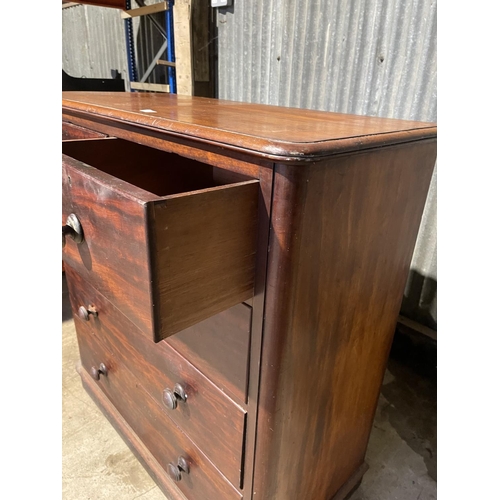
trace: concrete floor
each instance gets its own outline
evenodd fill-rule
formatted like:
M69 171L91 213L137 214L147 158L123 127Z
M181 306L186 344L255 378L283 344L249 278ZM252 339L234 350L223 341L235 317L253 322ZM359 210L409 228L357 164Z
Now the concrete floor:
M414 363L411 355L404 349L393 349L385 377L367 453L366 460L370 467L359 487L349 500L436 500L436 385L433 371ZM63 276L63 320L62 324L63 342L63 413L62 417L63 457L62 491L64 500L165 500L164 496L84 390L75 369L78 358L78 347L70 309L66 284Z

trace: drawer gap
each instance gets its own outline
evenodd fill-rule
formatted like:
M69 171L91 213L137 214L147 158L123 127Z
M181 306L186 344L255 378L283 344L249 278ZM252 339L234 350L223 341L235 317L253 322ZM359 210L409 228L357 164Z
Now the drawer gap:
M248 176L233 172L227 173L222 169L175 154L158 150L120 139L96 139L83 142L73 142L63 143L62 150L64 154L155 195L161 197L210 188L250 180Z

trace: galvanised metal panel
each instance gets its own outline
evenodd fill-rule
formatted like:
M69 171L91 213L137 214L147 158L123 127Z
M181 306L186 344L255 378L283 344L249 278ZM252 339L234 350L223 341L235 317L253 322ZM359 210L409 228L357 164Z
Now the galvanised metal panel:
M436 4L434 0L236 0L229 9L217 9L218 46L219 97L225 99L409 119L436 121Z
M92 78L111 78L111 70L114 69L120 72L124 80L128 81L127 60L125 41L124 21L120 17L120 10L116 9L85 5L77 5L62 9L62 67L70 76Z
M435 0L235 0L232 7L218 10L217 21L218 45L218 90L219 98L393 118L428 121L437 121L436 75L437 71L437 17ZM402 312L412 318L434 329L437 324L436 301L437 272L436 263L436 171L429 194L413 259Z
M121 10L117 9L86 5L77 5L62 10L62 43L63 69L70 75L75 77L98 78L111 78L111 69L119 70L126 83L127 89L129 83L124 21L121 17ZM136 53L137 69L139 78L143 75L157 53L165 39L153 24L151 18L155 19L161 27L165 28L165 12L149 16L137 17L132 19ZM157 66L147 80L150 83L168 83L166 66Z

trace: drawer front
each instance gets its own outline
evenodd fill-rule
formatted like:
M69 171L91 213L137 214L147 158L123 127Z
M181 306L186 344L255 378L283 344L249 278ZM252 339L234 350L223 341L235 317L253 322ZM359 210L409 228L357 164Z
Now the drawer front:
M189 439L172 421L164 416L161 406L145 392L136 377L112 354L106 350L87 328L84 333L78 332L78 337L82 366L94 379L99 379L95 382L106 395L155 458L175 483L188 500L197 500L242 499L241 493L234 488ZM187 473L178 469L179 458L183 459L187 465Z
M63 259L67 266L75 269L99 291L108 297L137 327L146 332L153 330L150 277L145 203L140 201L138 192L135 197L131 190L123 191L117 185L113 186L107 178L100 179L99 171L93 171L90 167L88 175L80 162L67 158L63 160L62 207L64 225L70 214L75 214L83 229L84 240L78 243L67 237L63 252Z
M79 219L83 232L83 241L74 240L72 231L67 228L66 244L63 251L63 260L77 271L127 316L140 330L157 342L244 301L253 295L258 195L258 181L252 180L220 185L221 180L213 175L214 167L117 139L84 140L63 143L63 159L63 226L71 213Z
M144 389L162 408L162 420L170 418L188 435L226 477L238 488L242 482L242 469L245 432L246 412L214 385L165 341L155 344L146 338L108 301L91 287L69 267L67 273L70 297L78 335L91 343L96 338L114 358L115 362L121 363L138 379ZM83 315L83 320L79 315L79 310L82 306L97 312L97 317L93 314Z
M107 137L106 135L99 132L97 132L63 121L62 126L62 140L79 140L101 138Z

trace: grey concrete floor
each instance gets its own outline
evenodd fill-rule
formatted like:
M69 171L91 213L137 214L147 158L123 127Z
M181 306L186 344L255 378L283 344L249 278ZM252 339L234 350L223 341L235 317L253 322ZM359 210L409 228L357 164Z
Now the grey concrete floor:
M360 486L349 500L431 500L436 498L436 386L434 377L420 374L418 370L401 361L397 356L391 356L386 373L366 457L370 469L365 475ZM63 275L62 353L63 357L63 413L62 418L63 458L62 492L64 500L165 500L164 496L84 390L75 369L78 358L78 349L65 280Z

